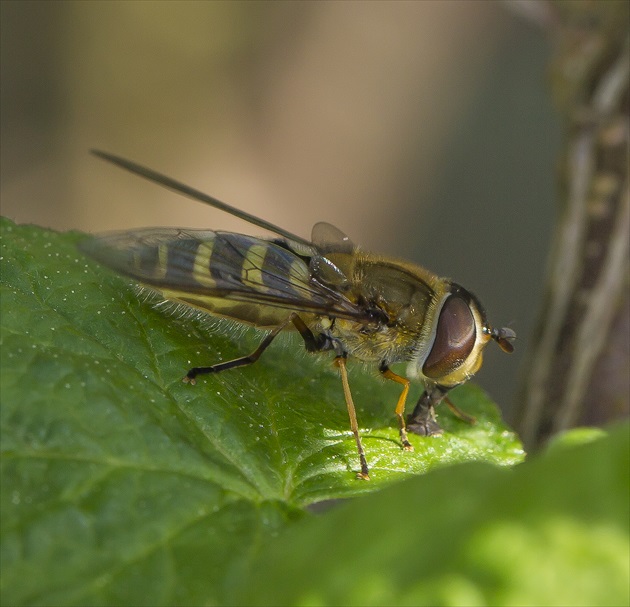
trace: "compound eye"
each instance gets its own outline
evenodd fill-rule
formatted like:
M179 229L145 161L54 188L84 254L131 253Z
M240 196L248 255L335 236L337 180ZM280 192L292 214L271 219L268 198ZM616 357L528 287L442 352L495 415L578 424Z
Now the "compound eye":
M474 318L468 303L457 295L452 295L445 301L439 316L434 343L423 365L423 372L426 377L437 380L446 376L464 363L474 348L476 341L476 327Z

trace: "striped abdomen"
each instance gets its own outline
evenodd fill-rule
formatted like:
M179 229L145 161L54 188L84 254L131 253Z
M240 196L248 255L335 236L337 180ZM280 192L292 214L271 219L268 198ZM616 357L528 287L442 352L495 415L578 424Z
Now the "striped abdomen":
M84 251L102 263L159 291L166 297L209 312L260 326L274 326L285 320L290 310L315 313L336 312L344 314L344 300L312 279L308 256L300 256L290 248L290 244L278 241L274 242L235 233L173 229L144 229L110 234L87 241L81 246Z

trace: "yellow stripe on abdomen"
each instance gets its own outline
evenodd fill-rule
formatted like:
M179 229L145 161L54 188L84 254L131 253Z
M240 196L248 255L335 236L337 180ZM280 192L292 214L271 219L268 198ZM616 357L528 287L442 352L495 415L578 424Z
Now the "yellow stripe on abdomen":
M210 261L215 241L213 240L209 240L199 244L194 260L192 276L196 282L204 286L212 288L216 286L216 281L212 276L210 270Z
M241 273L241 280L243 284L261 292L268 292L269 290L265 285L263 279L262 269L267 252L269 248L267 244L254 244L248 249L242 264Z
M168 250L169 246L168 243L161 243L158 247L158 264L154 271L154 275L155 279L163 279L166 275L168 267Z

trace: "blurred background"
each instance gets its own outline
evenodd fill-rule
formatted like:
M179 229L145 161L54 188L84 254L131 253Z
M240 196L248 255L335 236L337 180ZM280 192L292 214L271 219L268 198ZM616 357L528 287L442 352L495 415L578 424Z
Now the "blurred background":
M528 345L543 291L544 266L555 214L555 175L561 128L552 106L546 80L550 48L542 30L520 13L523 2L415 2L0 2L1 50L1 212L12 220L65 230L99 231L163 225L253 231L242 222L141 180L88 155L90 147L106 150L145 164L299 234L309 237L311 226L321 219L335 224L365 248L414 261L469 288L483 301L493 325L509 325L519 334L515 354L509 358L491 346L478 379L511 417L522 356Z

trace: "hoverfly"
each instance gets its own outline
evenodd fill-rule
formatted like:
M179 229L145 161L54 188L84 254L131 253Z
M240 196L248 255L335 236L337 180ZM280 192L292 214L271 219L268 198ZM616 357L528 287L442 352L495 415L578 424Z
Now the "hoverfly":
M473 294L448 279L440 278L421 267L357 249L345 234L327 222L316 223L309 241L143 166L98 150L93 154L140 176L226 212L279 236L267 239L228 232L190 229L151 228L98 235L80 244L82 251L106 266L162 294L167 299L269 331L252 354L226 362L190 369L182 380L193 384L199 375L219 372L255 363L282 330L298 330L309 353L331 351L342 380L342 386L360 462L358 477L369 480L369 471L360 435L345 362L348 356L376 365L383 377L403 386L395 409L402 448L411 451L407 430L426 436L442 433L435 416L435 406L444 400L460 416L471 420L446 398L448 391L469 379L481 367L483 347L492 339L506 352L512 352L515 333L510 328L492 329L482 306ZM392 371L390 365L406 361L408 378L423 380L425 389L408 420L403 413L411 380Z

